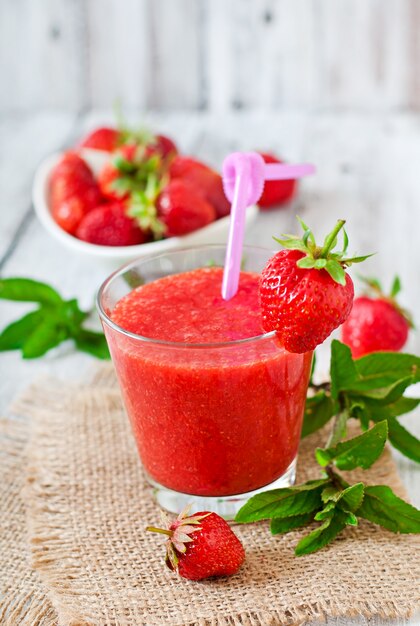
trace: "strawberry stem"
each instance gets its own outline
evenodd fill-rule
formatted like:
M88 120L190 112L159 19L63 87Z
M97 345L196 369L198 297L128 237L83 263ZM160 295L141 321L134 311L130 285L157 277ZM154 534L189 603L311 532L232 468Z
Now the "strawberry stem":
M326 258L330 250L333 246L337 235L343 227L345 223L345 220L338 220L336 225L326 238L323 246L320 252L319 257Z
M173 533L173 531L159 528L150 526L147 526L145 530L147 531L154 532L167 535L167 536L172 537Z

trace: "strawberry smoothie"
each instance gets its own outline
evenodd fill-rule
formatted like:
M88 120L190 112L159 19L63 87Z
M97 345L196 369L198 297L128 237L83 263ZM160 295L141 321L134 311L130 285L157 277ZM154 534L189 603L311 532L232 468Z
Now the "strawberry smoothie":
M311 353L289 354L279 343L274 333L264 335L261 323L257 273L241 272L238 294L228 302L221 298L222 268L208 267L171 275L140 286L118 300L109 315L113 324L103 324L142 461L152 482L174 491L199 496L219 497L246 493L271 484L285 473L296 458L311 362Z

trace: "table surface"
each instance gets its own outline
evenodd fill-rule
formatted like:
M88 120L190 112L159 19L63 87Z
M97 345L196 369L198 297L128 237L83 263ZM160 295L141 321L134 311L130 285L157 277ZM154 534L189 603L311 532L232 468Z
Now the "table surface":
M338 218L346 218L351 250L358 253L378 252L364 264L363 274L381 277L387 286L398 272L404 288L401 303L415 313L420 309L420 247L418 237L420 230L420 117L409 114L368 115L342 112L338 114L288 112L274 115L239 113L221 118L197 113L143 115L143 121L155 129L173 136L184 153L194 154L219 168L225 155L235 150L269 149L294 161L308 161L317 164L317 175L304 181L298 198L290 208L262 213L247 236L247 243L273 248L272 235L296 231L295 214L299 214L322 237ZM40 160L52 152L71 146L84 131L98 123L113 121L108 113L100 112L75 115L51 111L26 117L7 117L0 120L0 201L0 269L3 276L29 276L52 283L68 297L76 296L86 308L91 307L97 288L113 267L81 258L61 246L44 231L34 214L31 202L31 190L34 172ZM81 381L88 376L95 361L89 356L75 353L70 345L63 345L41 360L24 362L18 353L1 353L0 402L4 414L13 397L29 384L46 375ZM420 505L420 468L393 450L401 475L413 504ZM2 303L0 310L0 328L27 310L24 304ZM331 626L389 625L379 617L369 620L334 619L327 622ZM402 419L403 423L420 436L419 410ZM328 371L328 344L319 349L318 365L321 371ZM418 334L412 333L406 350L418 354L420 345ZM414 618L392 623L418 625L420 621Z

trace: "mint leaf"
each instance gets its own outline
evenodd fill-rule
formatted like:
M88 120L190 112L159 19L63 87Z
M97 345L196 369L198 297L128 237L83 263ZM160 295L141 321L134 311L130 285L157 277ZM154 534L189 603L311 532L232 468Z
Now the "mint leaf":
M312 521L314 516L312 511L305 514L296 515L284 518L276 518L272 519L270 526L271 534L275 535L278 534L282 534L294 529L304 526L308 524Z
M51 317L46 317L31 335L27 338L22 347L22 355L24 359L31 359L40 357L63 341L68 338L68 332L64 329L57 326L55 320Z
M314 396L307 398L305 407L302 431L302 438L303 438L323 427L333 416L335 412L335 403L332 399L331 396L324 391L321 391Z
M110 359L110 355L108 346L104 334L83 329L82 328L74 338L75 343L78 349L82 351L90 354L102 360Z
M353 512L357 511L361 504L363 500L364 496L364 484L360 482L355 484L348 487L342 491L336 502L340 502L343 509L348 512Z
M397 419L393 417L389 417L387 420L389 433L388 437L391 444L404 455L420 464L420 441L400 424Z
M346 515L343 511L336 510L333 516L326 519L322 525L307 535L300 540L295 549L295 555L300 556L312 553L324 547L334 539L346 526Z
M357 380L358 376L353 359L352 358L350 348L344 344L337 340L333 340L331 346L331 363L330 367L331 385L331 394L334 399L337 399L340 391L344 389L347 389Z
M390 487L379 485L366 487L363 503L357 512L358 516L380 525L395 533L420 533L420 511L394 494Z
M0 334L0 351L20 349L25 341L35 330L42 321L45 313L41 310L36 310L29 313L20 319L8 325Z
M322 499L324 503L332 502L336 504L340 502L342 507L347 511L356 512L362 502L364 494L364 484L360 482L340 490L336 487L331 485L325 488L322 493Z
M81 310L76 299L64 300L53 288L46 284L24 278L0 279L0 298L26 302L37 302L42 305L35 310L25 315L20 319L8 325L0 334L0 351L20 349L24 359L31 359L41 357L48 351L67 339L74 339L76 346L82 351L87 352L101 359L109 358L109 353L104 334L86 330L81 326L89 314Z
M318 509L322 506L321 495L322 490L328 482L328 479L321 479L308 482L302 485L288 488L277 489L264 492L251 497L238 512L234 521L244 523L273 518L282 518L309 513Z
M420 404L420 398L414 398L403 396L393 402L389 403L385 406L374 401L364 398L363 401L364 408L368 411L370 419L376 421L380 421L383 419L387 419L391 417L396 417L414 410Z
M379 458L384 448L387 437L387 423L385 420L375 425L373 428L358 436L329 448L317 448L316 453L317 462L322 466L327 466L333 461L338 468L344 470L351 470L360 467L367 469Z
M359 390L367 389L382 388L392 384L406 377L413 376L413 382L420 382L420 357L413 355L403 353L389 352L375 352L367 355L355 360L354 363L356 370L361 379L357 386Z
M323 521L333 516L335 511L336 507L335 503L331 501L320 511L315 515L314 519L317 521Z
M55 289L48 285L31 279L23 278L7 278L5 279L0 279L0 298L15 301L20 301L37 302L43 304L58 304L64 301Z
M385 387L376 388L369 390L359 391L361 397L374 400L381 405L385 405L396 402L402 395L407 388L408 387L413 384L414 380L413 376L408 376L397 381ZM356 383L352 389L357 389L357 385Z

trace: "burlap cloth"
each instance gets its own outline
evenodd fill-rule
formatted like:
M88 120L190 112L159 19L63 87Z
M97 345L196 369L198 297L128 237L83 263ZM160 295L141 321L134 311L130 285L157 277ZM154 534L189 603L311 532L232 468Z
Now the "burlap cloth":
M32 418L33 427L29 445L25 452L26 426L20 421L11 422L2 441L0 517L0 625L131 626L189 625L212 626L298 624L331 616L380 616L384 618L405 618L419 607L420 564L417 537L408 535L398 537L363 520L357 529L348 529L333 544L317 554L296 558L292 548L302 533L297 531L284 536L271 537L266 523L234 527L246 548L247 560L238 574L229 578L196 583L180 579L163 566L163 538L144 532L146 524L159 521L157 508L146 485L111 368L102 368L90 386L81 387L50 381L30 389L16 405L15 412ZM387 451L381 461L362 477L372 484L387 482L398 494L405 495L390 455ZM314 446L322 441L322 435L317 434L302 442L299 465L299 481L318 475L312 458ZM27 475L27 485L20 497L24 471ZM30 550L32 567L27 558Z

